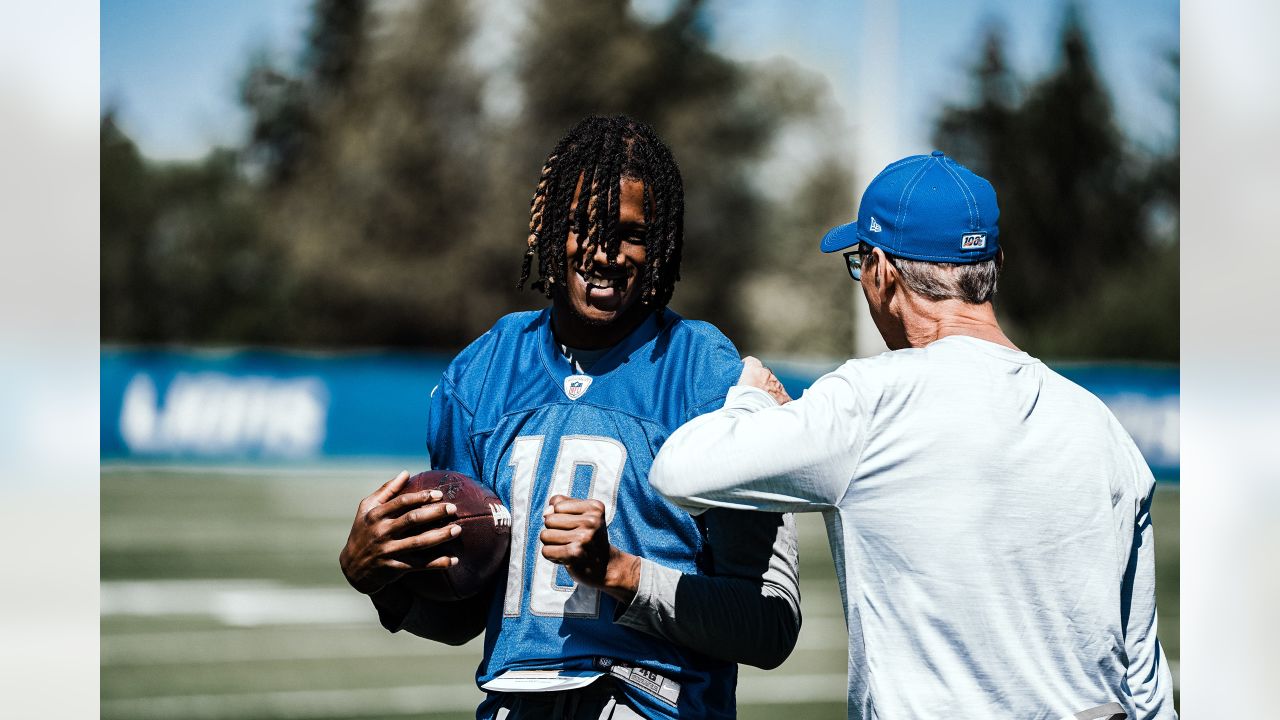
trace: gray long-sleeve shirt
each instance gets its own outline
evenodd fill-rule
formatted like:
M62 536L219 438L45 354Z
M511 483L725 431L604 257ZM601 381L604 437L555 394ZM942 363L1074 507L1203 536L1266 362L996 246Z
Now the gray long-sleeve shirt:
M1157 635L1150 503L1155 481L1131 439L1101 402L1027 354L970 337L951 336L922 347L849 362L816 382L801 398L781 407L757 388L734 387L721 410L695 418L672 435L657 456L649 479L661 493L692 512L714 507L825 514L845 605L849 634L849 717L853 718L1013 718L1056 720L1094 709L1088 718L1112 716L1105 708L1122 709L1130 719L1175 718L1170 674Z

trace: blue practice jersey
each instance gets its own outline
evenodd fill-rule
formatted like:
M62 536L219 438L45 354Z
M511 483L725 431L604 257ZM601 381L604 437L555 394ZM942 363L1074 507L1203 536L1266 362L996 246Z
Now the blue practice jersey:
M601 670L618 661L648 670L679 684L678 700L670 702L671 692L646 692L636 683L619 683L635 706L652 718L734 716L736 667L615 623L616 601L601 591L574 583L563 568L542 558L539 537L546 500L556 494L600 500L605 506L609 538L618 548L688 574L699 574L704 540L694 519L656 493L647 481L652 461L665 439L686 420L719 407L742 370L735 346L711 324L683 319L672 311L651 315L629 336L598 359L588 373L577 373L559 350L551 331L551 310L509 314L454 359L432 396L428 440L432 467L465 473L495 491L512 513L511 559L505 581L499 583L490 608L483 659L476 676L481 685L509 670ZM499 697L492 694L478 712L491 713Z

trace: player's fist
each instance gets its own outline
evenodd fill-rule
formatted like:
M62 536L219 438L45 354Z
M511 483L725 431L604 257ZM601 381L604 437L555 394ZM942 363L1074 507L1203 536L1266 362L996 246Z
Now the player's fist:
M784 387L771 370L766 367L757 359L751 356L745 356L743 360L743 369L737 384L741 386L755 387L765 391L780 405L792 401Z
M399 558L401 553L435 547L458 534L460 527L450 524L423 531L422 526L441 524L441 520L456 513L456 507L450 503L439 502L444 497L439 490L398 495L410 474L405 470L360 502L346 544L340 554L339 563L346 579L357 590L365 594L375 593L407 571L448 567L457 560L448 556L437 557L424 565L413 565Z
M604 504L597 500L584 500L557 495L549 499L544 515L544 527L539 536L543 545L542 554L547 560L564 565L574 580L598 588L603 588L608 584L610 562L623 555L609 542Z

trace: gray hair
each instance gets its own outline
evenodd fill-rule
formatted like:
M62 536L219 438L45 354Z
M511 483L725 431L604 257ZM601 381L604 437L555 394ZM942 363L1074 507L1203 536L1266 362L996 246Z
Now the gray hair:
M918 261L899 257L890 257L890 261L898 271L904 283L912 292L934 301L958 299L970 304L981 304L990 301L995 296L999 269L995 259L969 264Z

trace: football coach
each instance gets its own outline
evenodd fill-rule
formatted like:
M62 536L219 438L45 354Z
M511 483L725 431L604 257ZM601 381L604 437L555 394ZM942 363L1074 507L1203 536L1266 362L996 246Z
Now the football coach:
M675 431L652 465L651 482L664 496L695 514L714 507L824 514L843 598L849 634L849 718L1175 719L1171 677L1157 635L1151 505L1155 479L1128 434L1098 399L1013 345L997 323L992 303L1001 262L996 192L990 183L939 152L893 162L872 181L861 199L856 221L831 229L820 243L824 253L841 252L852 279L861 284L874 322L891 351L872 358L849 360L792 402L771 372L751 357L721 410L698 417Z

